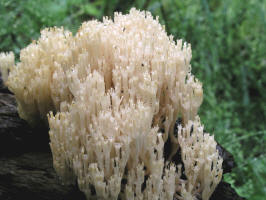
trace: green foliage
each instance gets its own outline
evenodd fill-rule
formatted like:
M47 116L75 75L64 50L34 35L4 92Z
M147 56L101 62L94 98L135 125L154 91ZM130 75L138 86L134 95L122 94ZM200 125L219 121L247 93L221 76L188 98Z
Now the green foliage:
M266 195L266 155L265 149L266 133L266 79L265 75L266 71L266 30L266 0L225 0L221 1L215 0L160 0L139 0L135 1L111 0L98 0L94 1L82 0L27 0L23 1L13 0L0 0L0 51L14 51L18 59L19 50L30 43L32 39L37 39L42 28L53 26L63 26L75 33L83 20L100 19L105 15L112 16L114 11L126 12L132 7L149 10L155 15L160 16L160 20L165 26L166 30L176 38L191 43L193 51L192 65L194 74L203 82L205 99L200 111L201 119L205 126L205 130L215 134L216 139L234 155L237 166L232 173L225 176L225 180L232 184L236 189L238 193L250 199L263 199Z

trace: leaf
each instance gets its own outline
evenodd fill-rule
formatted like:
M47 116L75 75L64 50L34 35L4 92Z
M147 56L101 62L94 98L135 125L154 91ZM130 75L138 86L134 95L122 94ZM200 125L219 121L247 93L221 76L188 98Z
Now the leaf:
M85 15L86 14L93 16L97 18L101 16L101 12L100 11L95 5L91 4L87 4L83 7L83 11Z

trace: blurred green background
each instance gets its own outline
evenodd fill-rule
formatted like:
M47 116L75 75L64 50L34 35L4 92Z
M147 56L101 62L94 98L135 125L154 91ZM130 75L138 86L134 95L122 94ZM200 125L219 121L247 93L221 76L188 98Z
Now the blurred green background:
M84 0L0 0L0 51L14 51L18 60L20 50L30 43L34 39L38 39L41 28L53 26L63 26L75 33L82 22L93 18L101 20L102 16L112 16L114 11L119 11L126 13L132 7L151 11L154 16L158 14L161 23L165 25L167 32L175 37L191 43L193 55L192 62L193 72L203 84L204 90L204 102L200 110L200 116L206 131L214 134L217 141L234 155L237 166L231 174L225 175L225 180L230 183L240 195L253 200L263 200L266 196L266 90L266 9L266 0L260 0L145 0L128 1L116 0L98 0L92 1Z

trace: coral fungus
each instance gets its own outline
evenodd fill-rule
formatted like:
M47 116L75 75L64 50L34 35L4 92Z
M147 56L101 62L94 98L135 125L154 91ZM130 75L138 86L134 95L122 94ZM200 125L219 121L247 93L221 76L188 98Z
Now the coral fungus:
M8 86L15 96L18 103L20 116L31 123L36 123L36 119L46 120L46 116L49 111L48 120L50 128L50 144L53 155L53 162L55 170L65 183L73 183L77 180L80 190L84 192L88 199L171 199L190 200L200 198L208 200L222 176L222 160L216 149L216 143L213 136L203 133L203 128L197 115L198 109L202 102L203 93L201 84L191 73L190 61L191 57L191 50L190 45L179 40L174 41L172 36L168 36L164 29L159 23L158 18L154 19L149 12L139 11L133 8L128 14L115 13L114 19L103 18L103 22L91 21L83 23L75 36L61 28L53 28L42 30L40 39L21 51L20 62L12 69L7 82ZM180 151L182 156L184 173L181 169L182 162L175 166L172 162L172 157ZM167 157L164 152L166 140L171 147ZM177 129L175 124L178 117L182 118L182 122ZM186 178L180 178L183 172Z

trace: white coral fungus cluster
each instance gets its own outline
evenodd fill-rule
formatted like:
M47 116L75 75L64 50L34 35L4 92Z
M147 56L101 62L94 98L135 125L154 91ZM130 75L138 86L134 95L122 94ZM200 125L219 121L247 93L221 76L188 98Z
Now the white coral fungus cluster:
M0 68L1 76L3 80L4 83L6 83L8 78L9 72L15 65L14 58L15 60L13 52L8 52L10 53L0 53Z
M164 29L158 22L158 18L154 19L149 12L142 12L132 8L128 14L115 13L114 20L104 17L103 22L91 21L83 23L78 32L75 36L61 28L53 28L42 30L40 39L22 50L19 63L12 69L7 83L10 90L14 92L18 103L20 116L33 124L35 118L45 119L46 114L51 111L48 117L54 167L57 173L65 183L73 183L77 180L80 190L84 192L88 199L143 199L148 200L176 198L182 200L191 200L199 198L208 200L222 177L222 161L216 149L216 143L211 135L203 133L203 128L197 116L198 109L202 102L202 86L191 73L190 61L191 57L190 44L182 44L182 40L174 41L172 36L168 36ZM186 179L181 179L181 165L176 166L171 163L172 158L177 152L180 147L184 166ZM182 118L182 124L178 129L178 133L174 132L175 124L178 116ZM171 151L166 159L164 149L166 141L171 145Z

